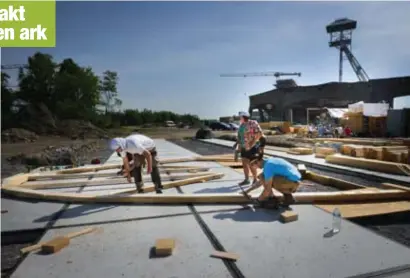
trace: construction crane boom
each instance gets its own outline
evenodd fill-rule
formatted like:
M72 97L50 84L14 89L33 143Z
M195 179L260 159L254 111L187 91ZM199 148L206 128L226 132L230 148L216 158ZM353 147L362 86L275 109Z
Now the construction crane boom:
M13 64L11 65L1 65L1 69L4 70L10 70L15 69L26 68L29 66L26 64Z
M346 45L342 45L344 46L341 46L341 50L344 52L354 71L360 81L365 82L369 81L370 78L369 77L363 68L350 50Z
M301 76L301 73L299 72L290 73L280 72L255 72L257 73L252 73L234 74L221 74L220 77L256 77L273 76L277 78L281 77L282 76Z

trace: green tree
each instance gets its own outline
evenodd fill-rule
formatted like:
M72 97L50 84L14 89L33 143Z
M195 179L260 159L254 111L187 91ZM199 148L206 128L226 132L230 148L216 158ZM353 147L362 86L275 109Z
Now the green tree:
M15 97L15 93L9 87L9 81L10 77L7 73L1 72L1 108L2 128L5 129L9 128L13 118L14 113L13 112L13 105L16 98Z
M17 93L17 97L22 100L29 103L36 104L43 103L50 108L53 106L54 80L56 69L56 65L53 60L51 55L36 52L33 56L28 58L28 65L26 71L20 70L19 77L19 89Z
M95 109L97 104L99 103L100 96L99 85L99 79L93 72L91 68L82 68L71 59L66 59L60 64L60 68L55 77L55 89L54 100L57 105L56 114L62 118L72 118L90 119L94 113L96 113Z
M103 73L103 77L100 81L101 100L101 104L105 107L105 113L112 112L115 108L119 108L121 106L122 102L118 97L118 91L117 87L118 81L118 76L117 72L107 70Z

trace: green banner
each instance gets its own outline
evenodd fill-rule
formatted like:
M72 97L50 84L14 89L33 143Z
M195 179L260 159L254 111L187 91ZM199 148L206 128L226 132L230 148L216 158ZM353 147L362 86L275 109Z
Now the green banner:
M0 47L55 47L56 43L56 2L55 1L0 1Z

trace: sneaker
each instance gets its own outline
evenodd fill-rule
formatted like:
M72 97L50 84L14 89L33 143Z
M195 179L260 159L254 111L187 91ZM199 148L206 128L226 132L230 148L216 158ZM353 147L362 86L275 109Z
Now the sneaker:
M156 190L157 195L158 194L162 194L163 193L162 190Z
M245 180L238 184L241 185L246 185L250 184L250 183L249 179L245 179Z

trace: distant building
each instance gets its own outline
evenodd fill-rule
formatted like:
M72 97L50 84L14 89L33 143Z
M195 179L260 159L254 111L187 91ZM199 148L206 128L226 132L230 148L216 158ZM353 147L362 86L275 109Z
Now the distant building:
M287 86L283 86L260 94L250 96L250 105L249 110L252 115L259 115L261 122L272 121L289 121L293 123L301 123L305 124L310 120L309 113L313 114L315 110L320 110L324 108L347 108L348 105L360 101L371 103L376 103L384 100L392 106L394 97L410 95L410 76L403 77L399 77L380 79L373 79L366 82L354 82L350 83L342 82L334 82L311 86L299 86L295 84Z

